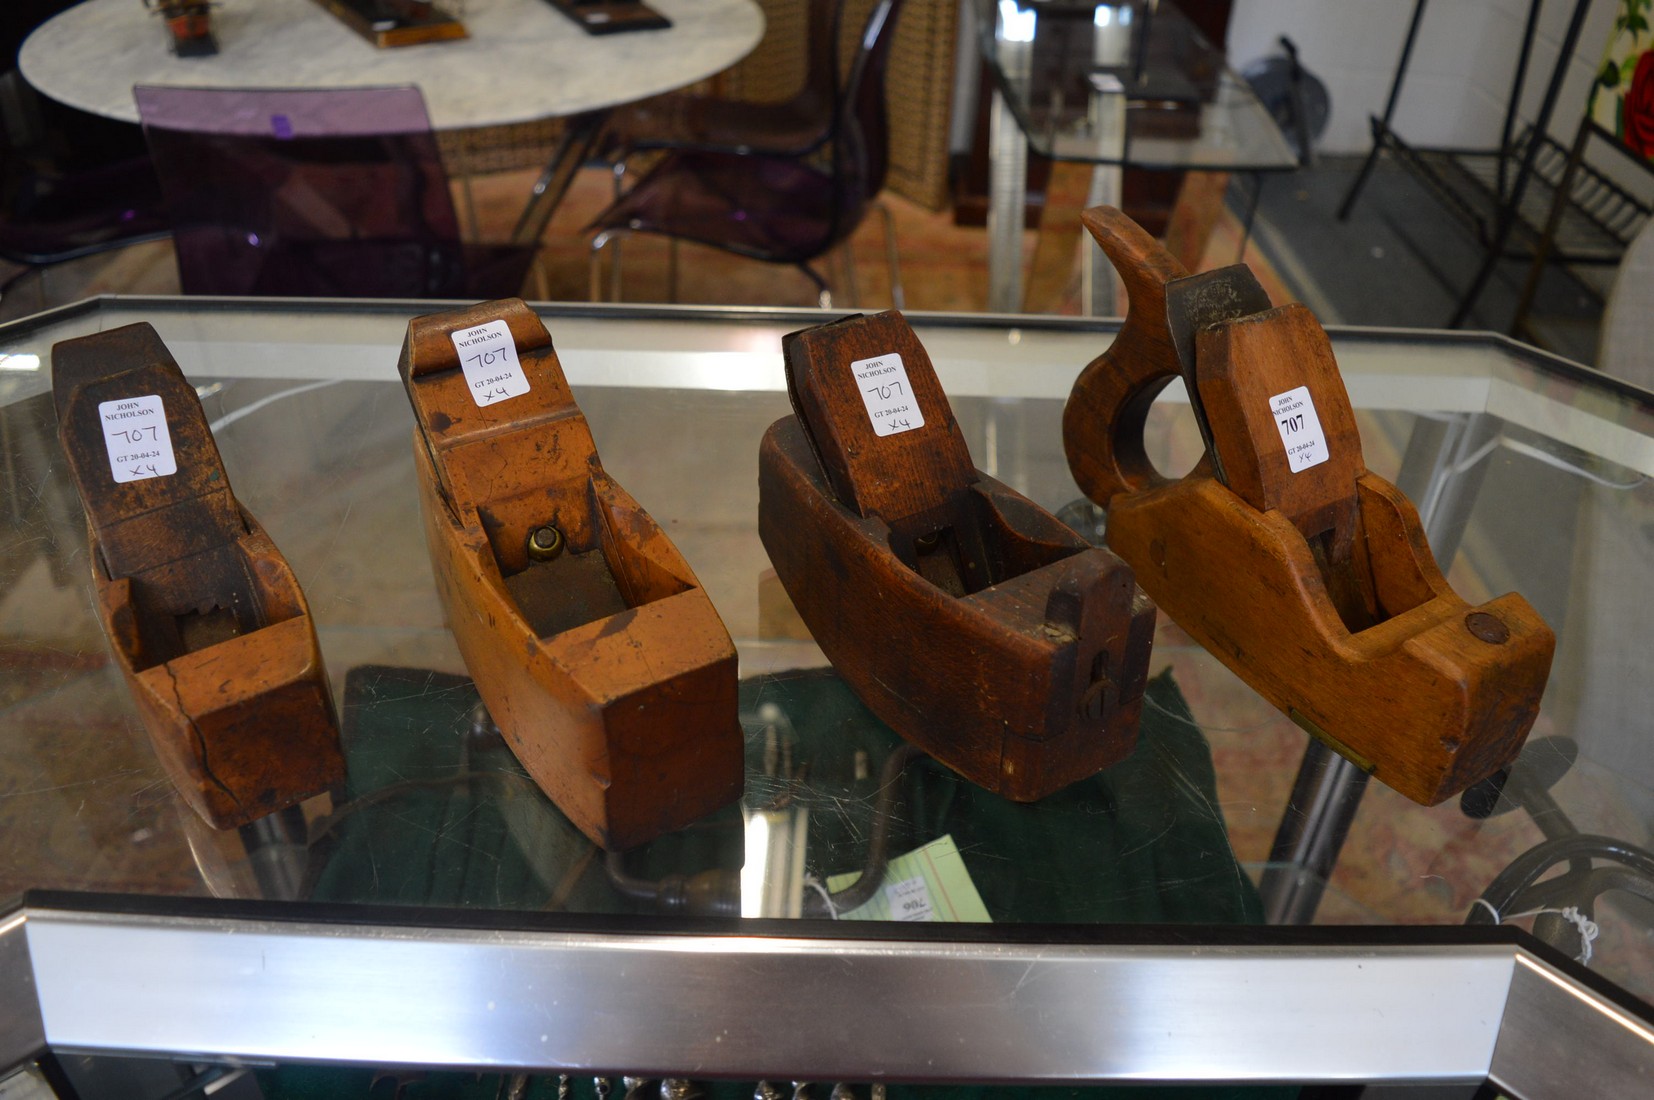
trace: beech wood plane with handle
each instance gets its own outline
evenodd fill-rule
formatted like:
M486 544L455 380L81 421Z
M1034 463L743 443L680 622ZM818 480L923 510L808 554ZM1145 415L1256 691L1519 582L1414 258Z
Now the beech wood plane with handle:
M730 636L695 575L660 527L604 470L543 323L522 301L510 298L411 321L399 366L416 415L415 462L429 549L452 632L483 701L528 773L573 823L604 849L623 850L684 826L739 797L743 781L743 739L738 722L736 653Z
M789 390L796 414L771 425L761 443L759 533L776 571L804 621L835 668L876 715L904 737L973 782L1016 801L1034 801L1127 756L1135 744L1152 636L1154 610L1117 556L1091 545L1037 505L976 468L925 350L899 312L847 319L790 335L783 342Z
M345 772L330 690L306 600L284 558L255 519L236 500L195 390L151 326L140 323L56 344L53 350L53 389L61 441L87 513L89 553L100 618L160 760L182 799L217 829L241 826L342 782Z
M1064 411L1064 441L1072 473L1086 495L1107 509L1107 542L1132 568L1160 608L1239 676L1302 727L1403 795L1435 805L1513 761L1537 715L1555 646L1554 634L1522 596L1511 593L1474 608L1451 589L1433 558L1415 508L1394 485L1366 469L1356 422L1326 334L1309 311L1297 303L1276 308L1242 264L1190 277L1160 245L1121 212L1102 206L1083 213L1083 222L1117 269L1129 294L1128 316L1114 343L1079 375ZM1182 480L1167 480L1145 456L1143 433L1149 405L1166 383L1182 376L1206 445L1204 460Z

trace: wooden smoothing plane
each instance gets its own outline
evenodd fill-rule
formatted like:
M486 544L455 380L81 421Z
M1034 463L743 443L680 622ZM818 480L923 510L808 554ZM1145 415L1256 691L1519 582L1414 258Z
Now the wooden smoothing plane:
M289 567L260 524L237 503L195 390L151 326L140 323L56 344L53 350L53 390L62 444L89 520L89 553L100 618L157 753L180 796L217 829L243 825L331 788L345 775L331 694L308 605Z
M790 335L783 342L789 393L796 414L771 425L761 443L759 532L770 559L801 617L838 672L882 721L972 782L1016 801L1035 801L1126 757L1135 745L1155 613L1123 561L1087 542L1033 502L976 468L925 350L901 314L858 316Z
M690 568L659 526L603 469L585 418L575 404L545 325L522 301L511 298L411 321L399 366L416 415L415 459L428 545L452 631L485 705L529 774L575 825L606 850L626 849L688 824L739 797L743 781L743 738L737 720L737 656L728 632Z
M1433 557L1415 508L1395 486L1366 469L1353 412L1324 330L1301 304L1276 307L1242 264L1192 277L1146 233L1116 209L1102 207L1084 212L1085 224L1118 271L1131 298L1127 318L1113 345L1080 373L1064 412L1064 441L1072 473L1083 492L1107 510L1107 538L1160 608L1240 677L1302 727L1403 795L1433 805L1496 772L1515 758L1536 716L1554 650L1555 636L1524 598L1511 593L1474 608L1450 589ZM1159 476L1145 456L1143 434L1149 404L1171 378L1183 377L1207 450L1192 473L1176 481Z

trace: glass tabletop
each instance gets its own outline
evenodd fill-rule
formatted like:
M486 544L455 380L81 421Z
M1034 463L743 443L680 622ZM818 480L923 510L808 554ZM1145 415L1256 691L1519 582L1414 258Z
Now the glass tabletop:
M1295 168L1298 160L1268 109L1172 2L1096 2L1089 0L977 0L981 53L988 61L996 83L1034 151L1053 159L1171 170L1281 170Z
M758 439L788 408L780 351L781 335L831 318L818 312L539 307L609 473L657 518L695 570L738 645L747 783L740 803L622 856L604 856L554 808L522 770L483 709L443 617L418 513L410 406L395 371L410 305L106 298L0 329L0 427L8 492L0 529L1 894L41 888L195 897L600 914L629 919L731 911L758 918L808 915L867 868L880 887L837 917L1025 926L1191 923L1242 926L1264 921L1270 854L1308 738L1167 619L1158 620L1139 747L1128 760L1036 804L1013 804L970 785L931 760L901 760L900 742L832 671L775 580L756 530ZM1556 630L1559 646L1542 712L1513 780L1497 798L1421 807L1375 783L1365 793L1343 852L1303 918L1324 924L1464 924L1496 877L1540 845L1581 833L1646 846L1654 820L1654 693L1645 665L1654 633L1648 595L1654 548L1654 397L1493 335L1343 330L1332 333L1371 469L1410 493L1454 588L1473 602L1520 590ZM200 394L237 495L286 555L310 600L340 717L349 775L343 787L241 830L211 830L171 792L92 610L85 521L59 446L49 390L53 342L138 321L152 322ZM1113 339L1114 322L912 315L978 466L1083 529L1098 519L1083 506L1061 449L1061 409L1075 374ZM1588 966L1640 999L1654 998L1654 916L1646 883L1616 880L1544 908L1585 907L1593 922ZM1170 475L1192 467L1203 444L1176 384L1152 405L1146 435L1151 459Z

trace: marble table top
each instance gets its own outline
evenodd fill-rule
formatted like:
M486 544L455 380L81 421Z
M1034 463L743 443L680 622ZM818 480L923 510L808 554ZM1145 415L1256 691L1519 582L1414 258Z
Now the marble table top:
M138 83L255 88L412 84L421 87L434 128L455 129L563 116L617 105L685 86L727 68L754 49L765 21L754 0L647 0L674 23L671 28L592 37L542 0L466 0L462 16L469 39L386 49L376 48L311 0L222 0L212 11L220 52L213 57L180 59L170 54L164 25L137 0L88 0L37 27L23 45L18 63L25 80L47 96L91 113L127 121L139 121L131 87Z

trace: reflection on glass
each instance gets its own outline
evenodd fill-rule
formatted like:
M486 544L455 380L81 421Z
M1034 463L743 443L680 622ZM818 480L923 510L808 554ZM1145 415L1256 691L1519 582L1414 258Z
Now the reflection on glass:
M191 834L149 747L90 610L85 521L63 468L49 394L0 405L7 493L0 505L0 736L4 741L0 890L10 897L29 887L607 913L658 913L617 892L601 854L553 811L482 714L442 614L418 523L407 400L391 374L396 341L362 336L364 312L279 308L224 319L210 309L170 318L196 361L279 366L281 379L192 371L236 490L279 539L309 594L351 754L350 783L274 835ZM1522 591L1559 633L1557 662L1533 743L1555 755L1555 737L1576 744L1578 757L1541 787L1573 829L1648 847L1654 814L1654 681L1646 668L1654 631L1647 594L1654 559L1654 409L1492 340L1341 335L1334 344L1356 404L1368 466L1409 492L1461 593ZM788 404L776 389L730 392L692 363L676 386L575 385L613 472L673 533L740 645L747 757L745 806L626 856L630 876L655 884L715 871L740 874L743 912L764 877L779 885L769 912L803 911L813 886L865 867L881 788L879 772L897 742L842 687L773 587L755 530L757 441ZM889 855L897 859L948 836L991 921L1257 919L1255 890L1307 737L1174 628L1162 625L1153 656L1157 683L1133 772L1105 776L1031 808L999 804L927 760L910 764L894 794ZM1463 923L1491 882L1559 824L1516 778L1478 817L1453 803L1426 809L1372 788L1314 915L1317 923ZM1108 340L1098 329L1029 323L1015 331L925 323L922 335L937 361L964 365L949 402L979 464L1053 512L1079 497L1059 443L1065 382ZM1654 992L1654 905L1623 888L1596 897L1591 968L1643 998ZM1170 394L1148 410L1148 457L1168 476L1188 471L1203 447L1185 401ZM776 358L739 325L663 322L665 344L701 354ZM549 324L572 361L602 332L619 359L644 327L553 317ZM43 358L68 329L40 327L0 346L0 355ZM336 379L381 341L381 377ZM114 306L63 325L110 327L140 318ZM1558 911L1590 893L1570 888Z
M1060 159L1161 168L1274 169L1294 167L1297 161L1275 123L1250 89L1227 68L1223 54L1206 41L1173 4L1156 4L1134 18L1134 3L1034 3L1029 0L981 0L983 51L1014 115L1037 152ZM1129 108L1121 121L1115 102L1123 98Z

